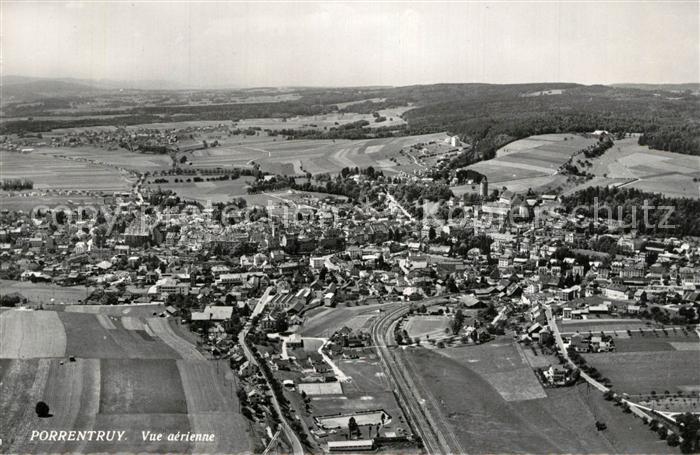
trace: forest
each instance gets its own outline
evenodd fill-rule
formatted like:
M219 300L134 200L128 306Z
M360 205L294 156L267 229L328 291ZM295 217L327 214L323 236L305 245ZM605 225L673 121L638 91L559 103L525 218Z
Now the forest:
M589 187L585 189L563 198L563 204L571 214L574 210L578 214L593 218L598 214L599 221L604 222L610 218L616 222L622 223L622 228L627 231L635 228L639 234L647 234L661 237L680 236L700 236L700 200L681 198L670 198L659 194L649 193L630 188Z
M400 87L306 89L294 89L299 99L274 102L195 104L153 104L135 107L132 99L123 99L126 109L114 107L120 99L113 94L109 105L115 108L101 111L99 115L120 114L118 118L83 117L74 119L39 120L27 119L6 121L0 125L0 134L47 131L56 128L98 125L125 125L142 123L196 120L238 120L246 118L285 117L326 114L337 111L367 113L388 107L415 105L402 116L408 125L402 128L371 130L360 124L338 127L331 131L283 131L289 138L336 138L359 139L392 135L412 135L447 131L471 146L461 155L454 159L451 166L455 168L493 157L498 148L512 141L537 134L606 130L612 133L641 133L640 144L678 153L700 155L700 105L698 97L688 92L676 93L597 85L589 86L559 83L501 85L483 84L441 84ZM233 99L239 92L223 92L216 96L217 100ZM557 95L537 95L546 90L559 90ZM339 109L338 103L355 102ZM61 101L53 98L51 106ZM35 114L51 115L51 111Z

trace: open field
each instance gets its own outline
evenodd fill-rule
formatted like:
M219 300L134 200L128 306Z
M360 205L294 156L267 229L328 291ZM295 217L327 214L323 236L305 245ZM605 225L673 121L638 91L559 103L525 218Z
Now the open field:
M587 170L596 176L591 182L587 182L568 191L568 193L590 186L594 182L599 186L612 185L635 188L644 191L660 193L672 197L679 197L700 198L700 186L699 182L693 182L693 178L700 177L700 159L694 156L655 150L637 144L637 138L629 138L615 141L615 145L598 158L591 159L592 166Z
M226 376L207 360L181 361L178 353L156 338L143 338L143 319L136 316L120 316L87 313L7 310L0 313L0 323L12 322L0 330L0 348L3 354L0 360L0 414L2 418L0 436L3 440L3 451L12 453L123 452L164 452L247 453L251 448L247 423L240 414L232 375ZM30 441L31 430L126 430L126 440L119 441ZM216 442L199 443L166 441L146 442L141 439L141 430L166 433L187 432L214 433ZM37 418L33 406L41 399L50 406L50 418ZM31 352L24 349L21 335L11 328L18 328L32 334ZM159 333L168 332L170 339L177 336L156 323ZM45 327L45 318L53 320L51 327ZM67 361L69 355L76 355L75 361ZM58 332L63 331L63 343Z
M151 317L162 313L165 307L163 304L149 304L145 305L66 305L62 307L54 307L54 309L62 309L66 312L78 313L99 314L111 316L129 316L143 318Z
M49 189L71 189L101 191L119 191L128 189L132 183L128 174L109 166L80 161L57 158L45 154L8 152L2 151L0 155L0 178L5 179L27 179L34 182L34 190Z
M66 354L67 344L66 330L55 312L32 311L26 310L10 310L0 313L0 358L24 359L29 358L52 357L62 357Z
M514 372L513 377L525 377L519 371L525 363L515 351L509 353L506 345L482 346L436 350L417 348L404 351L414 374L424 385L423 390L431 394L464 449L468 453L657 453L657 445L663 453L665 444L639 422L617 409L605 409L610 416L603 419L610 429L598 433L594 424L603 411L592 408L588 390L584 387L550 389L541 397L508 401L491 378L498 380L497 373ZM621 431L633 435L632 439L615 437ZM456 351L469 351L476 348L483 351L469 354ZM608 402L604 402L601 395L601 406L613 406ZM520 387L513 382L512 387Z
M500 188L504 186L513 191L521 191L545 185L552 182L557 169L575 153L595 143L596 139L573 134L548 134L546 135L534 136L511 143L498 150L494 159L476 163L467 167L487 176L489 183L494 188Z
M75 286L65 287L50 283L34 283L27 281L0 280L0 295L6 295L14 293L19 293L28 299L28 304L73 303L81 301L87 297L93 289L83 286Z
M334 173L345 167L366 167L371 166L387 171L409 171L419 168L410 158L401 156L399 152L405 147L417 143L443 139L447 135L441 133L428 135L360 140L270 140L249 145L223 145L218 147L195 151L188 155L192 163L192 167L235 167L258 162L264 171L281 174L294 175L303 175L306 171L312 174L327 173ZM397 162L391 161L393 157Z
M440 352L459 362L466 365L487 380L505 401L519 401L546 397L545 393L522 353L511 344L490 343L483 345L475 346L468 348L441 350Z
M38 148L31 154L52 157L58 157L62 156L72 158L70 159L88 161L97 164L103 164L114 167L145 172L145 171L166 170L172 168L172 161L169 155L165 154L150 154L131 152L122 148L118 148L111 150L104 148L92 146L81 146L79 147L58 147Z
M381 110L377 112L382 116L386 117L385 121L377 123L372 114L346 113L333 113L310 116L304 116L290 117L285 119L281 118L263 118L243 119L237 122L237 127L242 129L251 128L258 128L274 130L291 129L307 129L328 130L337 126L364 120L369 122L368 128L390 127L394 126L403 125L406 123L400 116L411 107L401 107Z
M83 358L132 359L177 359L181 357L175 350L171 348L161 339L152 336L145 331L130 330L121 325L120 317L80 313L63 312L58 314L65 328L68 340L65 354ZM106 328L107 324L100 323L98 317L108 318L109 323L116 328L112 329Z
M667 391L692 390L700 388L700 371L697 367L700 354L697 350L683 350L681 351L654 351L589 354L584 355L589 365L598 369L603 376L610 379L616 391L634 394Z
M104 198L98 195L79 195L57 194L44 190L40 191L35 191L11 192L0 191L0 207L7 210L29 212L38 207L51 207L62 206L73 207L81 205L86 206L98 206L104 203Z
M154 189L159 188L173 191L184 200L195 200L201 202L211 201L212 203L223 202L227 202L236 197L248 197L246 187L253 181L253 177L240 177L236 180L232 180L175 183L173 181L175 177L170 177L170 183L150 184L150 187Z
M101 364L100 409L101 414L173 414L186 413L188 409L178 367L175 360L113 359L102 359ZM157 387L152 386L157 383Z

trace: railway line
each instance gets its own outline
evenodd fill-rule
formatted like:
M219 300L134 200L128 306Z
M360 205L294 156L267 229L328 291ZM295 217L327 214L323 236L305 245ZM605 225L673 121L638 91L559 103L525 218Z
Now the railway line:
M401 406L404 411L412 431L420 437L425 449L428 454L444 454L465 453L446 421L439 411L437 404L428 393L421 393L422 386L413 380L411 373L401 358L392 351L394 329L400 318L410 310L408 304L390 308L371 325L371 335L383 368L387 374ZM430 411L430 406L434 407L434 412ZM425 306L436 303L432 302Z

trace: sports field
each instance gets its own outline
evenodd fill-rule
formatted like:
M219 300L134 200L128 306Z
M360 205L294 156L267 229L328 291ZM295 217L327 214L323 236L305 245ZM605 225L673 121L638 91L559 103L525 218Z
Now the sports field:
M0 295L5 295L14 293L18 293L27 298L29 305L38 304L48 304L52 303L61 304L63 303L68 304L76 303L83 300L92 292L93 288L82 286L61 286L51 283L34 283L26 281L0 280Z
M381 411L386 414L385 424L382 428L381 432L388 432L408 430L403 414L396 400L390 383L384 372L376 355L372 352L356 359L338 360L338 367L351 377L351 381L343 383L343 395L321 396L314 397L312 401L312 409L315 417L324 417L324 421L331 427L337 426L346 427L350 415L354 415L360 425L376 424L381 422ZM338 418L338 414L348 417Z
M425 339L427 336L433 339L439 338L445 336L445 329L450 328L450 318L446 316L413 316L408 319L405 324L404 327L410 338L416 338Z
M113 452L244 453L251 451L248 424L240 413L232 377L201 356L196 350L170 328L166 319L93 313L6 310L0 313L0 411L3 425L0 429L4 452L17 453ZM32 430L125 430L127 439L120 442L94 441L29 441ZM214 433L214 442L142 441L141 430L166 433L187 432ZM33 407L40 399L49 404L51 417L38 419ZM31 344L23 341L31 333Z
M195 200L204 203L211 201L212 203L223 202L227 202L236 197L244 197L248 196L246 188L253 181L253 177L242 177L232 180L174 183L174 177L170 177L170 182L158 184L154 183L150 184L150 188L155 189L159 188L173 191L184 200Z

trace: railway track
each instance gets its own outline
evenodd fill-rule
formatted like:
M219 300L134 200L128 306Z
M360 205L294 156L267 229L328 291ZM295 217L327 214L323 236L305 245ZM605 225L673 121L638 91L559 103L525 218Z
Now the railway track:
M399 356L394 354L390 348L393 344L393 334L395 326L399 318L410 310L406 304L389 310L375 321L371 328L371 335L383 368L388 374L391 383L402 407L407 413L407 419L413 432L420 437L425 449L428 454L446 454L465 453L441 414L435 401L428 393L421 394L420 390L422 386L414 381L407 367ZM429 408L428 403L436 409L437 419ZM429 398L424 399L423 395Z

